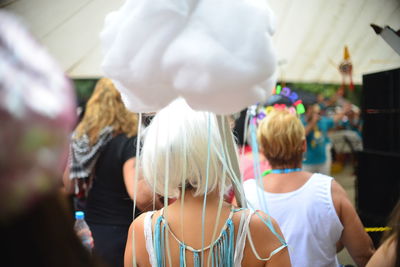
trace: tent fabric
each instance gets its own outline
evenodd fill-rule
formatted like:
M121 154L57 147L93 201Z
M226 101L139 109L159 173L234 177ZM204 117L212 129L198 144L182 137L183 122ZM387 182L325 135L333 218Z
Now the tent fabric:
M346 44L349 48L350 54L353 65L353 78L356 85L361 83L363 74L386 70L400 67L400 57L380 36L376 35L369 25L373 23L382 26L388 25L396 30L400 29L400 2L396 0L383 0L379 1L363 0L337 0L333 1L307 0L300 1L292 0L269 0L270 6L276 16L276 32L273 39L278 55L278 79L290 82L304 82L341 83L342 79L337 68L343 56L343 49ZM44 44L66 72L73 78L86 78L103 76L100 66L102 58L99 35L104 23L106 14L121 7L124 0L34 0L16 0L4 8L21 16L31 29L34 35Z

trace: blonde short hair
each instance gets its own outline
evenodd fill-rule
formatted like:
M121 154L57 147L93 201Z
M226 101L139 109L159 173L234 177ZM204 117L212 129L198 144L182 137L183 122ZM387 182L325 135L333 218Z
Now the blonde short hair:
M224 173L223 164L224 160L222 152L222 141L219 133L216 116L211 113L195 111L190 108L183 99L178 99L173 102L156 114L151 123L145 132L143 146L141 156L141 167L143 171L143 176L155 190L159 194L165 197L178 197L182 187L191 188L196 196L217 190L221 193L222 186L228 186L231 180L230 176L226 174L225 184L223 177ZM210 143L210 149L208 183L206 182L208 154L208 146ZM166 186L166 178L168 178L168 183ZM167 186L167 194L164 192ZM210 132L210 141L208 137Z
M263 119L259 125L257 133L258 141L265 155L272 167L277 166L297 165L302 162L303 148L303 142L305 139L305 130L302 123L296 114L291 113L287 110L274 110Z

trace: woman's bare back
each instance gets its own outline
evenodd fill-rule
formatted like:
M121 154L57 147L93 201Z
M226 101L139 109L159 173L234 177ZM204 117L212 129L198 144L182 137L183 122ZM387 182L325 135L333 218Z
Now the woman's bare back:
M263 221L270 219L264 213L254 214L251 216L249 209L237 210L232 213L232 206L225 203L223 203L218 221L216 222L218 214L218 205L219 201L218 197L212 196L208 197L206 209L206 215L204 218L204 230L203 232L202 215L203 198L195 198L190 196L185 198L185 203L183 206L183 216L181 216L181 206L179 200L172 204L162 211L158 211L154 213L151 220L152 229L153 234L160 216L163 216L167 225L165 229L166 235L166 240L165 244L169 249L169 253L165 253L166 266L180 266L180 251L181 243L196 249L209 246L212 243L218 242L223 232L229 230L228 224L230 216L234 232L233 248L236 254L243 252L243 259L236 266L290 266L290 262L287 249L275 235L267 227ZM132 266L132 229L135 229L135 239L136 255L138 266L151 266L149 256L148 249L146 249L146 238L144 234L145 215L142 215L134 221L129 231L129 235L125 255L125 266ZM262 259L269 257L272 251L281 248L281 250L268 261L262 261L257 258L250 245L248 237L244 239L244 249L240 250L238 238L243 232L239 232L239 225L247 219L249 219L249 226L250 232L256 251ZM206 249L197 254L199 260L203 259L205 263L204 266L211 266L211 259L219 257L216 255L210 255L210 249ZM186 248L185 257L187 266L195 266L195 253ZM273 225L277 233L282 236L279 228L275 221L271 219Z

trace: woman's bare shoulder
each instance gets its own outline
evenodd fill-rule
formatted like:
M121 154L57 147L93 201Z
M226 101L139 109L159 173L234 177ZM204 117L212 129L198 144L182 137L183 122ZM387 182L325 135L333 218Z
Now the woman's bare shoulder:
M261 234L266 238L277 239L276 235L278 232L281 233L280 228L278 224L274 218L267 214L261 211L257 210L258 211L255 211L251 218L250 225L250 230Z
M242 217L245 218L251 216L249 224L249 230L252 240L257 247L259 245L266 248L270 247L274 249L282 245L282 240L284 241L283 235L278 224L274 218L259 210L253 212L248 209L244 209L235 213L235 222L238 223Z
M396 240L393 240L393 238L390 238L384 242L378 249L368 262L366 266L369 267L386 267L395 266L396 256L396 250L397 244Z
M262 211L255 211L251 218L249 228L249 233L245 251L247 251L247 255L256 263L260 263L259 258L264 258L262 266L290 266L290 261L288 253L287 246L285 239L276 220ZM251 245L250 240L254 245L254 250Z

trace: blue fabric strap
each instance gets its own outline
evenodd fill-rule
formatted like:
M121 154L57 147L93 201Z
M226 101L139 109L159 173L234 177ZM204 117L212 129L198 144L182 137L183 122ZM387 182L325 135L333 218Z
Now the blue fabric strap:
M161 241L161 232L160 234L161 229L161 225L162 217L160 216L157 220L155 226L154 234L155 244L155 252L157 261L157 265L158 267L162 267L163 265L163 259L162 254L163 252L161 246L162 246Z
M182 243L179 244L180 248L180 267L186 267L186 260L185 251L186 249L184 244Z
M163 265L161 266L166 266L165 261L166 260L165 255L165 227L166 227L165 224L162 224L161 229L161 254L160 252L162 259L162 263Z
M198 252L193 252L193 255L194 267L198 267L202 266L200 264L200 260Z
M233 266L234 264L233 260L234 258L234 225L232 220L230 219L228 222L229 240L228 239L229 244L228 245L228 266Z

